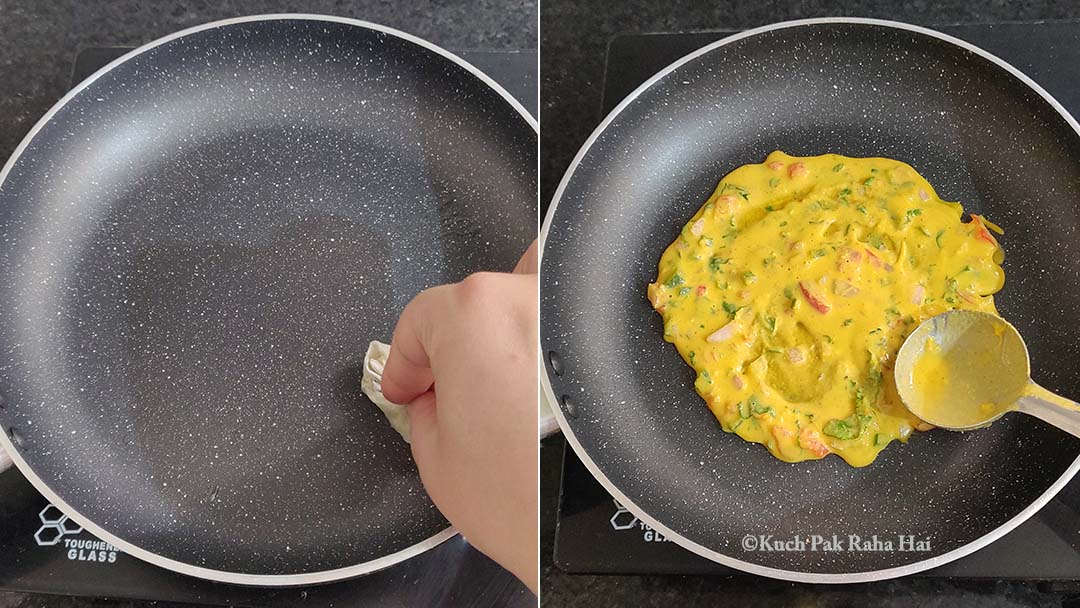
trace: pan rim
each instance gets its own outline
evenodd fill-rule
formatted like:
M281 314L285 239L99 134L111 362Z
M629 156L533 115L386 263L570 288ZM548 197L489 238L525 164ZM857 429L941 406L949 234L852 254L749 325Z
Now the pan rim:
M1028 506L996 528L960 547L936 556L909 564L885 569L841 574L805 572L763 566L728 556L690 540L667 527L642 509L613 484L584 450L567 421L552 388L548 367L544 366L540 378L543 395L553 404L552 411L564 436L578 457L597 481L623 506L645 523L685 549L714 562L749 573L792 582L837 584L879 581L910 575L943 565L973 553L997 540L1027 520L1049 502L1080 470L1079 455L1062 475ZM897 21L854 17L827 17L784 21L750 29L728 36L695 50L665 67L632 91L603 119L580 148L561 179L544 219L539 236L538 252L542 277L544 248L557 207L571 179L584 157L617 116L647 90L676 69L718 48L743 39L777 30L817 25L848 24L879 26L912 32L947 42L977 55L1007 72L1037 94L1065 119L1069 126L1080 136L1080 124L1053 96L1023 72L997 56L969 42L928 28ZM538 343L543 362L543 344Z
M107 531L80 513L58 495L28 465L5 432L0 432L0 448L6 452L24 477L50 502L96 537L113 545L128 555L163 568L202 579L241 585L274 587L297 586L332 582L369 574L385 569L427 551L457 535L457 531L451 526L413 545L381 557L354 565L315 572L283 574L252 574L201 567L169 558L137 546ZM200 32L243 23L286 20L331 22L359 27L390 35L419 46L463 68L494 91L520 115L538 136L540 123L506 89L478 68L462 58L436 44L394 28L359 19L310 13L267 13L223 19L186 28L143 44L108 63L71 89L44 114L26 134L0 171L0 187L4 183L19 158L42 128L77 95L106 73L142 53L175 40Z

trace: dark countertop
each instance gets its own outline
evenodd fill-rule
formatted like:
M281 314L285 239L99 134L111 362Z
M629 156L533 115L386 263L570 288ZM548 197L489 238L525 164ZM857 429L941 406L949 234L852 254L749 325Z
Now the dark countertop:
M924 25L1080 18L1080 5L1042 1L971 3L954 0L934 2L888 2L877 0L854 2L807 1L743 3L727 1L705 3L598 0L543 0L541 12L541 207L545 210L569 162L600 120L605 49L612 36L629 33L702 31L747 28L790 19L833 16L860 16L906 21ZM563 573L553 563L554 532L564 440L557 436L544 441L541 451L541 606L581 606L835 606L1080 606L1077 595L1042 592L1035 583L919 579L905 578L877 583L838 586L797 584L756 577L617 576L574 575Z
M37 120L68 90L75 56L83 48L107 46L135 46L178 30L211 21L250 14L292 12L327 14L367 20L403 30L451 50L503 50L536 49L537 43L536 0L417 0L403 3L392 0L308 0L304 2L221 0L157 0L153 2L130 0L0 0L0 165L8 157ZM0 592L0 608L113 606L165 608L176 605L167 603L74 598Z

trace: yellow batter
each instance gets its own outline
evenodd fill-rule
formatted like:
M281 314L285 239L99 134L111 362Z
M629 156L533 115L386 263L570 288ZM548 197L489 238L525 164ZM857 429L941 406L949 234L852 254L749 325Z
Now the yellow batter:
M657 281L648 287L649 300L664 319L665 337L698 373L695 387L725 429L749 441L764 444L777 458L790 462L821 458L833 451L853 466L866 466L893 439L904 441L921 423L904 409L896 393L891 362L905 337L924 319L956 307L996 313L992 295L1003 286L1002 251L988 229L1001 230L976 215L965 224L960 204L941 201L928 183L907 164L883 158L854 159L837 155L797 158L775 151L761 164L743 166L730 173L662 255Z

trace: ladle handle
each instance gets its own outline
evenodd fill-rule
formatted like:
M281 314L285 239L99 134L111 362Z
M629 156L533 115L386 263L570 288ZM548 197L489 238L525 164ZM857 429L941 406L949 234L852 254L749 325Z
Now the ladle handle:
M1031 415L1057 427L1075 436L1080 438L1080 404L1064 398L1030 381L1023 396L1018 399L1015 410Z

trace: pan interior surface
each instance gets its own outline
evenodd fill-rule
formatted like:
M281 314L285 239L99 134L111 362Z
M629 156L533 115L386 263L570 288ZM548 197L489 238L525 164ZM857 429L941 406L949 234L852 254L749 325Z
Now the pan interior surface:
M0 422L26 467L83 518L132 545L168 560L221 572L266 575L324 572L376 560L433 539L449 526L426 495L407 446L360 391L361 363L369 340L389 338L398 314L415 293L481 269L509 270L535 235L536 135L526 118L476 74L439 53L398 36L354 24L312 19L267 19L200 29L140 52L98 76L39 128L0 184L0 395Z
M926 177L944 199L960 201L968 212L983 213L1004 228L1006 286L995 298L1001 314L1017 326L1031 347L1034 379L1065 395L1080 395L1080 379L1073 368L1080 342L1078 211L1080 196L1080 138L1064 115L1020 79L983 56L935 35L877 24L833 22L778 27L723 43L674 68L623 106L595 136L564 181L546 233L542 266L541 341L551 387L570 435L583 459L597 468L608 486L707 557L765 574L796 579L810 573L824 581L881 579L873 573L900 568L925 569L940 557L974 543L1024 512L1072 469L1080 444L1049 425L1012 415L977 433L917 433L908 444L887 449L872 466L854 470L836 457L793 465L776 460L762 447L725 434L693 387L694 373L662 338L662 322L646 300L645 286L655 279L659 256L727 172L743 164L760 162L774 149L801 157L832 152L850 156L883 156L908 162ZM763 535L779 540L838 537L845 550L768 550L742 540ZM926 542L910 550L854 550L849 536L887 541L898 549L903 538Z

